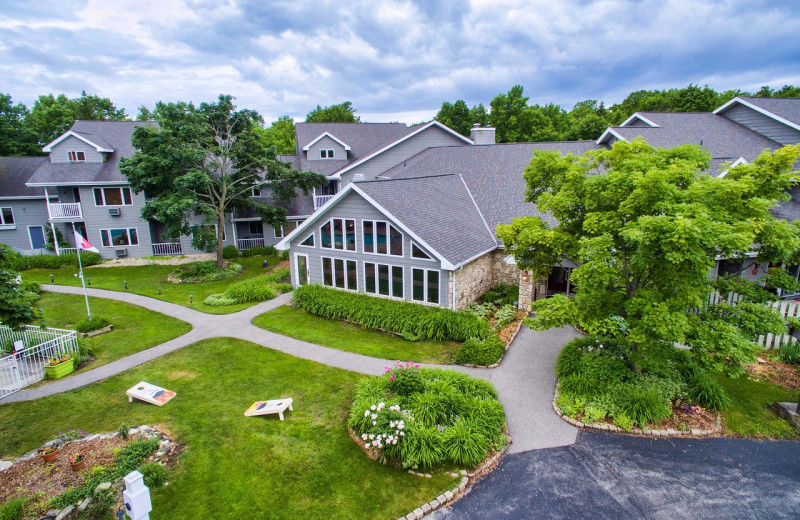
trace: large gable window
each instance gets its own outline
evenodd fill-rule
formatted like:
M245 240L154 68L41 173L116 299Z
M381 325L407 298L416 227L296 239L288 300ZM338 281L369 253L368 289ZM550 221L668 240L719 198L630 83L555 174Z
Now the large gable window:
M364 253L369 253L382 255L403 256L403 236L401 232L387 222L381 221L363 220Z
M440 275L439 271L423 269L412 269L412 299L416 301L437 304L439 304L439 283Z
M86 156L84 151L67 151L69 162L86 162Z
M349 219L333 218L320 227L321 237L321 247L325 248L352 251L356 251L355 220Z
M132 197L130 188L126 187L116 187L112 188L93 188L95 203L96 206L111 206L132 205Z
M404 278L403 267L391 265L371 263L367 262L364 266L365 290L368 293L403 299L404 295Z
M136 228L126 228L122 229L100 229L101 241L103 247L134 246L139 245L138 238L138 232Z
M357 274L357 265L355 261L351 260L335 259L322 256L323 285L355 291L358 289Z
M323 159L333 159L335 158L333 149L321 149L320 152L320 158Z

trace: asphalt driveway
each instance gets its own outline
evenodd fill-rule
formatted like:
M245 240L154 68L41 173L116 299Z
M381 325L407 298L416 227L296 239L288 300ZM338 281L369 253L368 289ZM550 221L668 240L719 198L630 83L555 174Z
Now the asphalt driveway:
M494 471L476 484L470 493L449 507L439 510L429 517L433 520L476 519L558 519L562 518L609 519L800 519L800 443L789 441L764 442L735 439L653 439L582 431L573 446L517 453L505 456Z

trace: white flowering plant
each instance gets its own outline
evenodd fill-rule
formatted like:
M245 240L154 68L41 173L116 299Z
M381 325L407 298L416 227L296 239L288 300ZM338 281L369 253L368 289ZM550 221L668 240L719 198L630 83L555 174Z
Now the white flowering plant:
M376 453L380 459L387 461L399 458L401 442L406 434L406 425L413 420L409 412L402 409L399 404L388 405L384 402L379 402L364 410L362 423L364 427L360 436L364 447Z

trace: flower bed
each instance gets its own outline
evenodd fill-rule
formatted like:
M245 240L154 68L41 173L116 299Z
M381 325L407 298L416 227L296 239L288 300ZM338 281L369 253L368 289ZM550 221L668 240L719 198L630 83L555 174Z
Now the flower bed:
M507 442L505 431L505 413L493 385L461 373L438 369L424 369L411 362L403 363L398 361L394 367L386 367L386 372L381 378L365 378L360 384L350 414L348 425L370 455L384 463L406 468L429 468L442 464L453 464L474 467L492 453L501 450Z

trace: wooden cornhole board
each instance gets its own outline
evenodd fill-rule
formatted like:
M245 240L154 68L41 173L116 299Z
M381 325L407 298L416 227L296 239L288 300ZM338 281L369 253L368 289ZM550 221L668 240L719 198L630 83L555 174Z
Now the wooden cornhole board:
M130 403L134 398L157 406L161 406L173 398L177 394L173 391L170 391L152 384L142 381L125 392Z
M283 411L288 410L293 410L293 398L284 398L282 399L264 401L255 401L244 413L245 416L260 416L273 414L277 414L282 422L284 419Z

